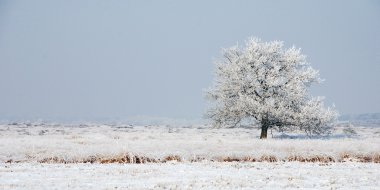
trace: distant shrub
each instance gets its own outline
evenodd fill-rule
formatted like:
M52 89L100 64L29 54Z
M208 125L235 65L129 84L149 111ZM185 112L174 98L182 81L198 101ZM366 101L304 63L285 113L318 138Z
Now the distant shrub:
M347 136L356 136L357 134L358 133L354 130L354 126L350 123L348 123L348 124L344 126L343 131L343 133Z

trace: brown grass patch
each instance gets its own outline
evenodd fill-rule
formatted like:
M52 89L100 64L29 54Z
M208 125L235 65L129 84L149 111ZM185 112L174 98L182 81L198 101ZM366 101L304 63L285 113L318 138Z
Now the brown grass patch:
M279 160L274 156L268 155L264 155L260 157L259 161L262 162L276 162Z
M373 160L371 160L375 163L380 163L380 154L374 154L373 156Z
M236 157L225 157L227 158L223 158L222 161L225 162L241 162L241 159Z
M232 157L228 156L230 157L225 157L218 159L218 161L223 162L254 162L259 161L253 157L249 156L239 157Z
M353 155L348 153L344 153L340 155L339 161L342 162L356 162L369 163L371 162L376 163L380 163L380 154L378 153L371 154L367 155L361 155L363 154L357 155Z
M168 155L170 156L166 156L163 160L163 162L176 161L181 162L182 160L182 158L180 156L176 155Z
M8 164L13 163L21 163L22 161L21 160L17 160L9 159L10 160L6 160L5 163L10 163Z
M296 156L291 156L287 158L287 161L290 162L296 161L301 162L313 162L313 163L317 162L322 163L326 163L335 162L335 159L333 157L329 156L316 156L306 157L295 155Z
M159 162L155 159L143 156L132 155L126 154L127 155L111 158L100 159L98 162L102 164L115 163L125 163L136 164L151 163L155 163Z
M239 157L235 156L220 157L209 160L211 161L222 162L300 162L321 163L346 162L378 163L380 163L380 154L378 153L366 155L355 155L347 153L342 153L337 159L331 156L319 155L312 156L306 157L298 155L290 156L284 159L280 159L275 156L271 155L264 155L259 158L248 156ZM185 160L178 155L169 155L162 158L155 158L144 156L140 156L132 154L125 154L123 155L119 155L112 157L108 157L90 156L86 158L78 160L67 160L57 157L49 157L38 160L39 163L65 163L63 164L72 163L98 163L102 164L119 163L137 164L152 163L164 163L174 161L179 162L183 162L187 161L192 162L200 162L208 159L204 157L200 156L195 156L193 159ZM4 163L13 163L26 162L28 161L15 160L9 159Z
M39 160L40 163L69 163L69 162L63 159L59 158L55 156L56 157L50 157Z
M246 157L243 157L242 161L245 162L255 162L258 160L253 157L249 156L244 156Z

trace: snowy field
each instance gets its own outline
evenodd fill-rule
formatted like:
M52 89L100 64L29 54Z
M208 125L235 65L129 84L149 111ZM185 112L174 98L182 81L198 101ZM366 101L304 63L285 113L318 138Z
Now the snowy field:
M149 158L151 162L163 162L167 159L175 159L185 162L204 161L222 161L228 159L240 159L250 161L259 161L266 158L272 161L284 161L298 159L312 159L318 157L332 161L359 160L367 162L380 162L380 127L355 127L356 135L344 133L340 127L328 138L322 138L310 139L302 133L294 134L281 134L273 131L273 139L271 133L268 140L259 140L260 130L252 128L214 129L203 125L183 127L157 126L99 125L82 125L76 126L39 124L41 125L31 125L19 124L17 125L0 125L0 162L62 162L66 163L79 162L107 162L107 159L118 158L130 159L125 161L132 162L145 161Z
M355 126L356 134L345 131L340 126L329 138L309 138L301 133L284 134L273 131L267 140L258 139L260 132L256 128L215 129L202 125L184 126L180 127L166 126L98 125L94 124L78 125L28 124L0 124L0 189L121 189L125 188L140 189L218 189L257 188L278 189L287 188L338 189L377 189L380 185L380 127L375 125L367 126Z
M260 188L265 189L282 189L286 188L291 189L301 188L318 189L378 189L380 184L380 164L366 163L336 163L328 164L288 162L278 163L257 162L253 163L227 162L229 163L215 162L201 162L203 163L127 164L39 164L35 163L11 164L0 164L0 189L256 189Z

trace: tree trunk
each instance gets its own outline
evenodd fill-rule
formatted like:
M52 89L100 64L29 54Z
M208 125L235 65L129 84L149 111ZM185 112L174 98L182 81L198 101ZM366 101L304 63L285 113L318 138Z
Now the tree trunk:
M269 127L266 125L262 125L261 130L260 140L261 139L266 139L267 137L267 132Z
M262 119L261 124L261 132L260 139L266 139L267 137L267 133L269 126L269 124L268 117L266 117Z

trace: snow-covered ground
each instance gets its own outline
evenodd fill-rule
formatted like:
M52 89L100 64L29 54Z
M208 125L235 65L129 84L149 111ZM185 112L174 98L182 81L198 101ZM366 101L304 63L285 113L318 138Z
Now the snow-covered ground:
M35 163L9 164L0 164L0 189L245 189L282 189L286 188L293 189L297 188L322 189L378 189L380 185L380 164L368 163L336 163L328 164L288 162L276 163L259 162L251 163L242 163L238 162L234 163L218 162L202 162L200 163L130 164L39 164Z
M42 125L33 126L19 125L0 125L0 162L12 161L17 162L23 162L40 161L44 159L54 158L66 162L74 162L92 158L96 159L129 156L142 156L154 159L161 160L168 156L177 156L183 161L206 160L219 161L228 158L248 158L259 160L263 157L274 157L278 160L287 160L294 157L312 158L318 156L329 158L339 161L348 156L355 157L368 157L373 160L380 159L380 127L356 127L357 135L353 137L347 137L340 128L329 138L310 139L301 134L284 135L277 133L272 134L276 137L265 140L259 140L259 130L250 128L220 129L213 129L206 126L173 127L167 126L136 126L118 125L112 126L104 125L60 126Z
M125 188L138 189L158 189L162 188L175 189L239 189L264 188L271 189L294 188L329 189L377 189L380 185L380 156L380 127L373 127L355 126L356 134L345 131L340 127L328 138L308 138L301 133L283 134L274 131L267 140L259 140L259 129L249 128L215 129L200 125L182 127L164 126L97 125L95 124L79 125L18 124L16 125L0 125L0 189L121 189ZM114 163L128 157L153 159L156 163L128 164L137 160L122 160L122 164ZM300 161L313 161L308 163L293 161L296 157ZM81 163L91 159L94 163ZM100 164L108 160L111 164ZM316 157L328 159L311 159Z

